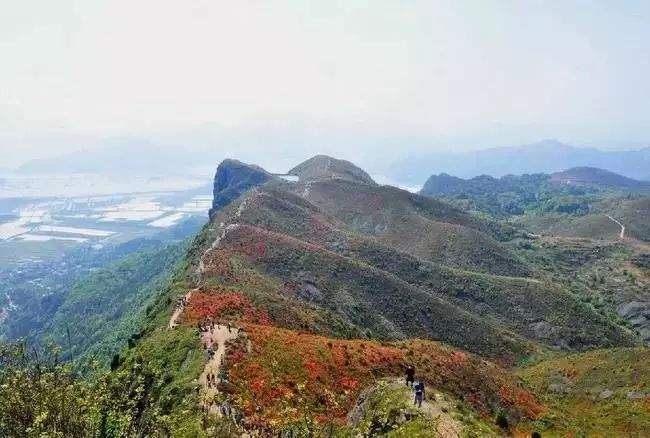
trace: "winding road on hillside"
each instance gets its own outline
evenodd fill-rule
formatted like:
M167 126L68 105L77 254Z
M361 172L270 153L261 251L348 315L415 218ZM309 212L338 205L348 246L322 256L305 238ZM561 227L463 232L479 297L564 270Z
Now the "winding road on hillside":
M620 222L608 214L604 215L617 224L621 227L621 229L619 237L620 239L624 239L625 230L625 226Z

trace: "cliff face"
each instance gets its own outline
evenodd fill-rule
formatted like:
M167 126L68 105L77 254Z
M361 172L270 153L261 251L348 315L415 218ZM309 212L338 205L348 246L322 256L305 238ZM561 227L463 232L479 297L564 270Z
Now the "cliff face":
M231 159L226 159L220 163L217 169L214 180L212 209L208 212L211 219L219 209L227 205L249 189L261 185L274 178L272 174L258 166L244 163ZM287 174L299 177L301 183L331 179L342 179L366 184L375 185L374 181L366 172L349 162L322 155L318 155L295 167Z
M213 198L212 207L209 212L210 219L214 216L215 212L232 201L237 198L243 193L253 187L263 184L273 177L273 176L260 167L243 163L236 160L226 159L218 166L214 179Z

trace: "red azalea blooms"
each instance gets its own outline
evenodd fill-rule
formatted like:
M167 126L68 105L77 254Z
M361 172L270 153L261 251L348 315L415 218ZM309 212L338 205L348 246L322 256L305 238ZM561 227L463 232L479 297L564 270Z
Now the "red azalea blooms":
M262 324L270 324L270 319L267 313L260 310L251 303L249 299L242 294L237 292L224 292L212 290L206 291L194 292L189 299L187 307L183 314L183 323L193 325L208 318L225 319Z

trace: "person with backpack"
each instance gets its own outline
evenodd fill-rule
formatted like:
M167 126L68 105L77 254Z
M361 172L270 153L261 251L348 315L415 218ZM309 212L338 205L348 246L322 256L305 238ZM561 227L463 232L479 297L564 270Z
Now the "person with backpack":
M406 369L405 375L406 385L412 387L413 388L415 371L413 366L409 365Z
M421 380L413 387L415 396L414 399L414 405L416 405L420 408L424 399L425 395L425 388L424 384Z

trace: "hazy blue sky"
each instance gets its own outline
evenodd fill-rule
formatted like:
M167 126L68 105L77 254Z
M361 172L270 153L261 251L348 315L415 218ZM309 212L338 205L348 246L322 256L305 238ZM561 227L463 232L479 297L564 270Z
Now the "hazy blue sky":
M218 148L241 133L249 142L281 149L330 150L348 156L394 145L406 149L506 145L552 137L579 144L642 144L650 139L650 1L351 1L339 1L95 0L0 0L0 167L17 164L23 160L101 144L102 137L138 136L162 143L207 145Z

